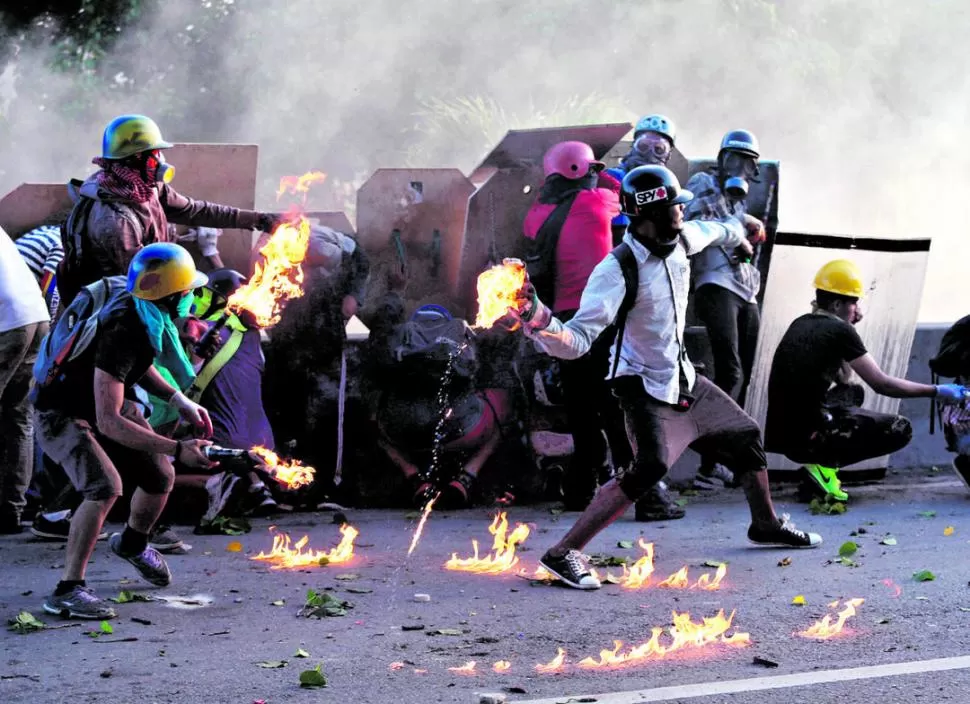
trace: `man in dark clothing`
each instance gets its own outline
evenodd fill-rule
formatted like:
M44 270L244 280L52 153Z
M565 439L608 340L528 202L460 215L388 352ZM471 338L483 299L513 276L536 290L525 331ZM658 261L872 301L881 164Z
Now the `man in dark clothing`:
M52 364L62 350L44 347L34 372L34 423L39 443L46 454L62 467L76 490L85 498L71 520L63 577L44 604L46 612L81 618L98 619L114 617L114 610L85 585L85 570L108 512L123 490L120 472L137 467L131 478L137 483L125 531L110 536L110 550L135 566L146 580L158 586L168 586L172 575L158 551L148 545L149 535L165 505L175 477L170 456L186 465L201 468L213 467L204 451L209 441L192 439L177 441L155 434L138 408L125 396L137 382L174 405L184 419L211 435L211 421L207 412L162 378L154 366L156 359L187 387L195 375L179 343L172 319L186 314L192 289L205 283L188 252L175 244L161 243L142 248L132 261L124 289L110 296L99 315L95 338L79 356L55 368ZM67 340L75 324L74 313L63 315L47 340Z
M888 376L881 370L867 350L854 326L863 318L858 305L864 291L861 274L852 261L835 260L822 267L815 278L816 295L815 310L796 319L787 330L774 354L769 380L765 441L766 450L783 454L793 461L804 463L807 474L822 492L836 500L848 500L838 477L838 468L898 451L912 439L912 428L907 418L860 409L865 393L860 385L848 383L851 372L855 372L877 393L895 398L914 397L935 397L946 403L960 404L968 394L964 387L956 384L933 386Z

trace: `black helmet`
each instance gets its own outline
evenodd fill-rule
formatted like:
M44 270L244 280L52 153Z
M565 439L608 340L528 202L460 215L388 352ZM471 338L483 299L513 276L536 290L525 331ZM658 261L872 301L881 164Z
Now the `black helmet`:
M632 217L645 215L650 212L665 209L670 205L686 203L693 199L693 193L682 188L675 174L665 167L657 165L646 165L631 169L623 179L620 196L622 213Z
M227 268L221 268L208 273L208 283L195 290L195 301L192 310L192 314L200 318L209 318L221 312L225 307L230 296L247 282L247 278L237 271Z
M752 157L756 160L760 158L760 151L758 141L754 134L747 130L733 130L726 133L722 139L718 156L720 158L721 154L726 151L735 151L746 155Z

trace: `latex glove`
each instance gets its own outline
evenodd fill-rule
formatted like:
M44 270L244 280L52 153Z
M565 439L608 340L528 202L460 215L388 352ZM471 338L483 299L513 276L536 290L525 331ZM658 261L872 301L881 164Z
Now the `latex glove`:
M222 235L223 231L217 228L203 227L189 229L186 234L177 238L178 243L192 242L196 242L200 251L203 256L208 257L216 256L219 254L218 245L218 239Z
M197 439L179 441L176 452L175 460L188 467L198 469L209 469L218 466L218 462L211 461L204 453L204 448L213 444L207 440Z
M745 214L743 224L747 233L747 238L751 243L756 244L763 243L766 239L766 230L761 220L749 214Z
M738 249L742 251L750 258L754 252L754 248L752 242L748 239L742 239L739 245L738 244Z
M343 298L341 305L341 311L344 318L348 320L356 314L358 309L358 302L352 295L348 295Z
M212 436L213 430L212 422L207 410L200 405L192 401L181 392L176 392L170 400L171 405L179 412L180 417L192 424L203 431L204 437L208 438Z
M960 404L967 400L970 395L970 390L963 386L958 384L944 384L936 386L936 398L942 403L946 405L955 405Z

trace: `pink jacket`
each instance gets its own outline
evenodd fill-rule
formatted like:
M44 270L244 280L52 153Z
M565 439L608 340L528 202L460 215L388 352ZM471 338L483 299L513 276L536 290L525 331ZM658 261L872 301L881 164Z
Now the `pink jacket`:
M559 237L557 250L555 296L550 308L556 313L578 309L582 292L594 267L608 255L612 248L611 220L620 212L618 193L620 186L619 182L607 173L600 173L598 188L580 191L571 207ZM530 209L525 218L523 227L525 236L533 240L542 225L555 208L555 204L544 204L537 201Z

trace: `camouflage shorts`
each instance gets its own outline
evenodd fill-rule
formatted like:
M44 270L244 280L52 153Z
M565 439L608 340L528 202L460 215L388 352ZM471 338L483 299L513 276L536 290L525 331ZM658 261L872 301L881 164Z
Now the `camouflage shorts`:
M970 410L959 406L945 406L941 412L941 422L948 450L953 452L957 452L958 442L963 438L970 436Z

